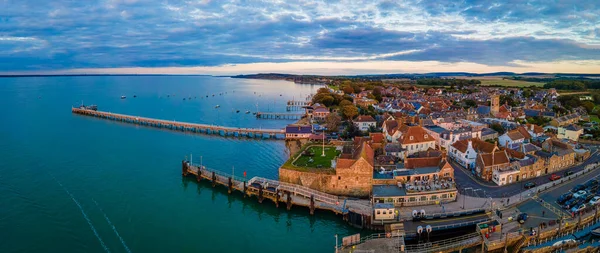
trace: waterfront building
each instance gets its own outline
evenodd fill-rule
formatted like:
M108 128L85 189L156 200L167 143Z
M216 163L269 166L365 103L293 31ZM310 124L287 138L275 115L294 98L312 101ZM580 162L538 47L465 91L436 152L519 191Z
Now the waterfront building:
M492 181L498 185L500 186L510 184L516 182L520 172L518 165L511 165L513 166L509 166L501 167L492 171Z
M557 132L557 137L560 139L569 139L573 141L578 141L580 136L583 134L583 130L584 129L579 126L574 124L573 124L568 125L563 127L561 126L558 127Z
M312 112L312 119L317 122L325 122L326 119L330 112L328 108L324 106L317 106L319 107L315 107Z
M377 127L376 126L377 121L371 116L369 115L359 115L356 120L353 121L353 124L357 127L362 131L368 131L371 127L373 128Z
M387 179L382 179L374 180L372 200L373 203L389 203L399 207L404 206L411 206L437 204L441 202L455 201L457 190L454 181L454 170L441 153L436 153L438 156L411 158L406 158L403 164L397 164L397 169L388 175Z
M374 220L393 220L395 217L395 209L393 204L391 203L375 203L373 208Z
M290 125L286 126L285 131L286 139L308 139L311 135L313 133L313 129L312 125Z

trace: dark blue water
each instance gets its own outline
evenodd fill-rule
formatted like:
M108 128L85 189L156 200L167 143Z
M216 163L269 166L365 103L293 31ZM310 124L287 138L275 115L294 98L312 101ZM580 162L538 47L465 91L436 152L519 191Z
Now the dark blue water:
M193 153L196 161L202 156L204 165L230 172L233 166L237 175L247 171L248 177L257 176L277 178L278 168L287 158L284 142L226 138L215 136L196 135L138 126L71 114L70 107L76 103L97 104L100 110L157 118L241 127L281 128L294 121L258 120L244 110L256 111L256 103L261 111L284 111L287 99L305 97L319 87L287 82L206 77L174 76L134 76L130 77L68 77L0 78L0 252L107 252L200 252L333 252L335 232L343 235L357 232L340 221L340 217L325 212L309 217L307 209L297 208L289 212L267 201L262 204L237 194L228 195L225 189L212 187L207 183L198 184L193 180L181 179L180 162L185 156Z

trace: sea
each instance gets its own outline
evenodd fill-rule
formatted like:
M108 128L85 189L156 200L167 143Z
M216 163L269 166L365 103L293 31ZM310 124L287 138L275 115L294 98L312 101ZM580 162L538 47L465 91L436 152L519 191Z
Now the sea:
M161 119L249 128L282 128L295 121L258 119L247 111L286 112L286 102L293 99L303 100L320 86L279 81L203 76L63 76L59 77L20 77L0 78L0 252L304 252L334 252L335 235L345 236L360 232L343 222L340 216L324 211L311 216L307 208L295 207L289 211L268 201L259 204L255 198L244 197L239 193L228 194L224 187L213 188L208 182L197 183L194 178L183 178L181 174L181 160L191 158L207 167L242 176L245 171L249 178L255 176L277 179L279 166L290 156L283 140L260 140L193 134L134 125L72 114L71 106L97 104L98 110Z

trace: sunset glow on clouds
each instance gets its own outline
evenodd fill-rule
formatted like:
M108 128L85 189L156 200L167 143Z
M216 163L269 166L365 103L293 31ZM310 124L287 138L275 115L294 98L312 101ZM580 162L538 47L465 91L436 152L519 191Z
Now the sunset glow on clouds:
M97 1L41 0L19 1L0 0L0 7L3 13L0 17L0 73L157 73L180 74L227 74L269 72L335 74L424 72L466 71L475 72L513 71L518 72L541 72L600 73L600 5L595 1L561 1L555 4L544 1L363 1L182 1L118 0Z

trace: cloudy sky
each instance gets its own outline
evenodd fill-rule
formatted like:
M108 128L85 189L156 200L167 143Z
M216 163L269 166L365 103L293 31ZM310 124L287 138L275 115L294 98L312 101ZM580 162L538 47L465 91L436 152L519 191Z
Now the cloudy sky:
M513 71L600 73L600 5L597 0L563 0L559 1L517 0L496 1L491 0L331 1L281 1L143 0L0 0L0 73L194 73L223 74L271 72L334 74L464 71L476 72Z

